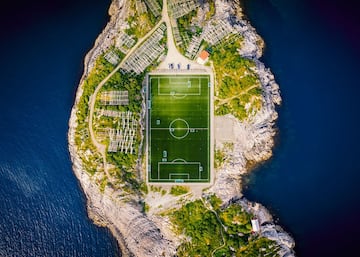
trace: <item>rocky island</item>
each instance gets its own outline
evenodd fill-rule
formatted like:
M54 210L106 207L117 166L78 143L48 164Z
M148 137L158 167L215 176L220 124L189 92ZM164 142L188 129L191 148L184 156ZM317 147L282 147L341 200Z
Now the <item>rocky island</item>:
M272 73L260 60L264 44L252 26L243 17L240 1L208 0L113 0L109 10L111 19L97 39L93 48L85 57L84 73L80 81L70 119L68 137L73 169L86 196L89 217L98 225L108 227L117 240L124 256L294 256L294 240L275 223L268 211L261 204L248 202L241 194L241 180L243 175L250 171L250 167L271 157L277 116L276 108L281 102L280 91ZM164 75L169 84L157 89L158 94L169 98L202 97L205 88L210 96L204 107L210 114L205 116L207 151L198 150L194 150L201 161L196 162L196 174L183 172L184 163L190 168L194 162L178 158L174 160L158 143L160 159L154 166L150 165L153 158L149 151L156 148L150 142L152 128L170 133L176 142L193 134L201 134L200 128L194 128L185 121L182 125L178 118L171 122L169 128L156 128L148 124L154 122L160 127L160 118L151 120L153 100L149 75L158 77L159 82ZM209 80L203 89L198 74L206 75ZM166 173L166 167L180 169L177 173ZM176 121L183 128L171 127ZM165 167L160 173L160 163Z

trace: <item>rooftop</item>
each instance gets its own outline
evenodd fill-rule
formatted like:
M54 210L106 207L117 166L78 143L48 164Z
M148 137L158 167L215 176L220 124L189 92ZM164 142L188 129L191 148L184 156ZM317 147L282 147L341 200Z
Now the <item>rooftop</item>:
M211 55L206 51L204 50L200 53L199 58L200 58L205 61L206 59L207 61L207 58Z

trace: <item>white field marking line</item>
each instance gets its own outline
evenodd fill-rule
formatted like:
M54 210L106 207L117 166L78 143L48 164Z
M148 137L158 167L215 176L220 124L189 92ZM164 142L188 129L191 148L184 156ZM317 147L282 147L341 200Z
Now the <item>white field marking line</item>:
M201 78L207 81L206 82L208 86L208 95L207 99L209 111L208 112L208 116L207 123L208 121L208 126L210 129L211 123L211 99L211 86L214 87L214 85L211 85L210 76L205 77L207 78ZM208 132L207 141L207 160L208 158L207 167L207 176L210 181L211 179L211 160L212 162L210 150L211 145L211 131L209 134ZM201 173L199 170L199 179L201 179Z
M207 75L203 76L199 75L198 76L194 75L181 75L177 76L157 76L155 77L166 78L170 80L171 79L177 80L176 79L180 80L179 79L189 80L194 79L200 79L198 80L205 78L206 76Z
M182 121L186 124L187 128L188 129L189 129L189 125L187 121L183 119L179 118L175 118L177 119L172 120L169 126L169 129L172 129L172 126L174 122L178 121Z
M173 162L158 162L158 179L160 179L160 172L161 168L159 167L163 164L168 165L198 165L198 169L201 165L201 163L199 162L175 162L171 161ZM175 174L179 174L181 173L177 173ZM185 173L183 174L187 174L189 173ZM169 174L171 174L170 172ZM171 179L170 177L169 179Z
M174 77L168 76L170 77L157 77L158 81L158 95L162 95L169 96L167 95L173 96L175 96L170 93L161 93L161 85L160 80L161 78L166 79L166 78L169 79L170 86L173 84L177 85L178 84L182 84L187 87L187 82L180 83L182 82L175 83L171 83L171 79L173 78L180 79L179 77ZM198 93L185 93L181 95L186 96L188 96L186 95L193 96L200 96L201 94L201 79L203 79L203 77L190 77L188 80L188 81L192 79L198 79L198 85L197 83ZM152 78L150 78L150 82L151 81ZM154 80L156 78L155 76Z
M187 129L191 130L189 129L203 130L207 130L210 128L193 128L189 127L191 128L177 128L174 130L189 130ZM169 128L149 128L152 130L169 130Z
M180 84L184 84L188 85L189 81L190 83L191 85L191 80L194 79L194 80L196 79L198 80L198 84L200 83L201 77L192 77L190 78L186 76L182 77L170 77L168 78L169 80L170 85L175 84L175 85ZM177 80L180 82L175 82Z
M149 157L149 150L150 152L149 145L149 134L151 133L149 121L149 116L150 114L148 106L148 102L152 100L149 99L149 88L150 84L148 80L149 78L150 77L146 76L146 85L145 90L146 88L145 97L145 104L146 114L145 118L146 130L145 132L146 136L146 147L145 145L146 152L145 167L146 171L145 174L146 184L149 180L149 175L151 172L151 162L150 164Z
M159 93L160 87L160 79L163 78L168 78L170 82L172 78L176 79L180 79L179 77L175 76L163 76L165 77L157 76L154 76L150 77L150 85L152 84L152 80L155 79L159 80L158 81L158 95L171 95L169 94L161 94ZM197 85L199 89L200 93L196 95L201 95L201 84L201 80L206 79L207 83L208 86L210 81L208 77L200 76L196 77L192 76L189 76L188 81L192 79L198 79L198 85ZM187 81L186 83L182 83L178 82L178 83L175 82L170 84L187 84ZM186 75L185 77L187 77ZM194 93L193 95L195 95Z
M178 161L182 161L180 163L186 163L186 160L179 158L175 159L170 163L179 163Z
M181 163L177 162L174 162L175 160L171 162L172 163L165 162L159 163L157 164L171 164L171 163L175 164L185 164L185 165L189 164L196 165L197 163L198 167L198 178L193 180L200 180L198 181L202 180L201 176L201 172L202 172L200 168L201 167L201 162L184 162L186 163L182 162ZM172 174L177 174L181 175L185 174L189 174L190 173L169 173L169 175ZM177 160L181 160L185 161L186 160L180 159L175 159ZM189 180L190 174L188 177ZM168 178L171 179L171 176ZM159 165L159 169L160 171L160 167ZM202 179L205 180L207 179ZM160 179L160 176L159 177Z
M187 94L180 95L179 93L179 95L173 94L175 95L170 94L171 96L177 99L182 99L186 97L187 96L189 95ZM191 95L189 96L193 96L195 95Z
M185 120L180 118L176 118L178 119L175 119L170 123L169 128L169 132L171 136L177 139L182 139L186 137L189 133L190 131L188 122ZM185 134L181 136L175 136L173 132L178 128L174 128L172 127L173 125L176 121L182 121L186 124L187 128L186 128L186 132ZM185 130L185 128L180 128L184 130Z
M171 84L183 84L187 85L188 81L191 79L198 79L198 85L197 83L198 90L199 92L197 94L193 93L189 93L183 94L184 97L188 95L193 95L193 96L197 95L197 96L201 95L201 79L203 79L203 77L194 77L187 79L189 80L185 82L171 82L171 78L181 79L177 77L168 77L170 84L171 87ZM160 77L158 77L158 95L171 95L173 96L170 91L170 94L162 93L161 92L161 88ZM151 77L150 81L152 79Z
M152 122L151 115L151 111L153 110L147 108L148 116L147 125L148 123L148 129L150 126L150 130L147 131L148 135L148 154L148 158L147 165L149 165L148 171L150 174L150 179L152 179L152 171L151 167L152 167L151 142L151 127L152 125L151 120ZM147 86L148 102L149 100L151 104L152 87L151 76L150 78L150 82ZM149 174L148 175L149 177Z
M179 82L172 81L172 78L169 78L169 84L172 85L183 85L186 84L187 86L189 81L192 82L189 80L184 79L186 78L179 79L181 78L177 79L178 81ZM196 79L195 77L194 79Z
M163 165L161 164L170 165L201 165L201 162L186 162L188 161L182 162L173 162L176 160L181 160L185 161L182 159L178 158L173 161L169 162L158 162L158 165Z
M169 93L159 93L160 90L158 90L158 95L161 96L171 96L176 97L180 98L178 97L193 96L201 96L201 88L199 88L199 92L197 93L178 93L174 92L177 94L172 94L173 91ZM160 88L160 85L159 86Z
M169 180L173 179L172 178L172 176L180 176L178 175L183 176L184 176L184 175L188 177L186 178L180 178L184 180L189 180L190 179L190 175L187 173L169 173Z
M160 92L161 91L160 84L160 77L158 77L157 80L157 92L158 90L157 95L161 95Z
M154 183L159 182L168 183L175 184L173 180L175 179L152 179L152 181L148 183ZM198 183L199 182L208 182L208 179L196 179L192 178L191 180L194 180L194 182L186 182L190 184L189 185ZM187 181L187 179L182 179L185 181ZM189 178L188 180L190 180Z
M160 166L158 161L158 179L160 179Z
M201 173L203 170L203 166L200 165L199 168L198 172L199 172L198 178L201 179ZM201 166L202 169L200 169Z

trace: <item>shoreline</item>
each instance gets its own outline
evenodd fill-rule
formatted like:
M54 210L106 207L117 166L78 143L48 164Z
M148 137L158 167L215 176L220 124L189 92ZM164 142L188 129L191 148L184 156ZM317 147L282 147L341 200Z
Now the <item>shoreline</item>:
M132 256L125 244L125 240L119 231L113 226L109 226L108 222L101 217L92 207L90 194L84 187L85 183L91 184L89 175L84 170L80 159L77 153L74 138L77 125L76 118L77 106L80 98L83 93L82 84L92 68L97 57L104 48L103 46L107 38L105 38L109 31L115 28L116 18L121 16L122 2L112 1L108 10L109 20L101 32L97 37L92 47L85 55L83 63L83 73L81 77L75 93L75 100L70 113L68 136L68 145L73 172L77 179L81 190L85 197L87 213L88 218L93 221L95 225L108 228L117 241L122 254L122 256ZM101 193L95 185L93 189L96 193L101 194Z
M126 0L114 0L109 8L110 20L96 40L92 49L86 54L84 62L84 72L80 80L70 118L68 135L69 149L73 170L86 197L88 216L97 225L108 228L117 240L123 256L157 256L163 254L170 256L176 254L176 248L180 243L179 238L175 238L164 220L154 215L142 213L137 202L139 196L133 196L134 203L128 203L122 200L119 193L107 187L104 192L100 192L98 187L84 169L77 153L74 140L77 124L76 115L78 102L83 92L82 84L92 67L97 56L111 45L111 35L121 27L121 15L126 11L124 7ZM263 236L270 238L282 245L283 252L287 254L293 254L294 240L275 223L270 213L260 204L250 202L241 196L243 175L253 171L246 165L250 161L260 165L271 157L276 133L275 122L277 118L276 105L280 105L281 101L279 89L270 70L258 59L262 54L264 45L255 43L260 37L248 21L241 19L248 29L244 31L245 45L239 52L241 56L251 58L256 62L256 68L265 92L264 101L265 105L258 114L254 116L251 124L234 121L238 132L234 149L230 156L230 162L216 172L215 183L209 188L209 193L214 192L227 204L235 202L241 205L251 213L258 216L265 234ZM228 115L228 119L236 119Z
M68 140L70 157L72 162L72 168L77 179L86 198L86 204L88 216L96 225L108 228L117 241L123 256L155 256L159 256L164 253L168 256L174 255L176 251L175 247L168 242L172 242L162 235L153 221L147 218L135 204L134 205L123 203L113 197L116 192L107 188L104 193L100 192L98 186L91 182L91 178L87 172L83 169L81 161L77 153L75 142L75 132L77 125L76 115L78 102L83 92L82 84L93 66L98 55L108 48L111 44L108 34L115 30L122 25L118 18L120 17L126 0L116 0L111 3L109 10L110 20L95 41L93 48L86 54L84 61L84 72L81 78L75 94L75 100L71 112L69 121ZM132 220L141 219L147 227L138 234L134 235L129 233L125 235L124 231L128 231ZM153 234L151 242L145 242L140 248L138 245L140 241L144 239L143 235L151 231ZM126 210L127 212L123 220L118 218L121 211L122 216ZM131 225L135 228L142 224L136 222ZM158 243L157 249L153 249L153 246ZM160 244L161 241L164 245Z

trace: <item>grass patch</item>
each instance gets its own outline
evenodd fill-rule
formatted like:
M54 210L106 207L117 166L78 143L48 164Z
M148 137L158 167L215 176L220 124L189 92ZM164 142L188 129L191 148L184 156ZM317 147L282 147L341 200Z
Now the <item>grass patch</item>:
M98 57L93 68L88 75L81 86L83 89L83 93L77 105L78 109L77 116L77 121L78 125L75 132L75 143L78 149L78 153L84 165L85 170L92 175L96 172L103 169L103 161L101 156L97 151L96 147L92 143L88 126L89 115L90 111L89 106L90 97L94 92L99 83L114 69L113 65L106 61L104 57L106 53ZM109 109L121 111L131 111L139 121L140 117L142 99L140 93L145 72L137 76L116 72L100 90L99 95L106 90L127 90L129 94L129 105L125 106L102 106L98 100L95 104L95 109ZM140 185L137 181L137 174L135 169L135 165L138 157L138 149L141 141L140 132L140 126L138 126L134 146L136 150L135 154L127 154L119 152L113 153L106 153L106 161L110 164L114 164L117 168L114 175L120 182L126 182L124 190L131 191L140 189ZM98 117L96 111L94 112L93 127L96 134L101 129L106 131L107 128L116 128L115 118L107 117ZM122 53L113 47L108 50L117 54L121 60L124 56ZM110 140L106 137L101 143L108 145ZM103 184L99 185L104 188Z
M161 192L162 188L161 187L157 187L153 185L150 185L150 191L155 192Z
M177 196L182 195L188 193L190 189L188 187L184 186L172 186L170 192L171 195Z
M222 148L220 149L216 149L214 155L214 166L215 168L219 168L223 166L228 160L227 157L228 157L226 153L234 150L234 143L230 143L226 142L227 143L224 143Z
M142 202L143 212L145 213L149 212L150 207L146 202Z
M232 114L240 120L245 120L258 111L262 105L262 90L260 81L255 71L254 73L255 63L251 60L240 57L237 51L241 46L241 38L231 37L228 41L221 44L214 48L211 57L213 64L216 77L215 85L215 114L218 115Z
M238 257L247 257L258 256L262 257L269 256L274 257L279 256L278 252L280 248L275 242L263 237L261 238L257 238L248 242L248 244L241 246L239 250L237 251L235 256Z
M82 161L84 169L92 176L98 169L98 168L102 163L102 159L96 148L92 143L90 136L88 120L89 110L89 102L90 96L94 93L95 89L100 82L114 69L114 66L105 60L104 55L106 54L102 54L96 60L93 68L88 75L81 86L83 90L83 92L77 104L77 111L76 115L77 119L77 126L75 132L75 142L77 149L78 154ZM123 58L123 54L116 52L119 56L119 58ZM108 50L113 52L114 48L113 47Z
M146 183L142 183L140 186L140 189L145 195L149 193L147 192L149 192L148 187Z
M224 164L226 157L225 153L224 152L224 151L217 149L216 148L214 155L214 166L215 168L219 168Z
M178 249L177 256L213 256L240 256L277 256L278 247L274 241L251 234L251 214L244 211L240 205L236 204L232 204L223 210L220 206L221 200L214 195L211 195L208 200L216 214L206 208L201 200L196 200L185 205L169 214L171 220L176 226L176 233L185 235L186 237ZM222 227L221 223L227 228L226 230Z
M210 20L215 14L215 0L207 0L206 2L210 3L209 4L209 10L206 14L206 20Z
M148 119L149 128L148 135L149 152L148 165L151 169L149 178L149 182L207 182L210 180L209 149L210 127L209 103L209 75L151 75L149 78L149 97L148 102L151 107L149 112Z
M102 193L105 191L105 187L107 186L108 182L106 177L105 177L101 180L100 185L100 187L99 188Z
M123 74L119 72L116 72L99 91L95 105L95 110L99 109L123 112L132 112L134 119L139 122L140 120L140 116L142 100L141 94L142 84L145 74L145 72L139 75ZM107 162L116 166L117 170L115 176L118 180L126 182L129 191L136 190L142 190L137 177L136 165L139 155L139 147L141 143L141 128L138 123L133 145L134 151L133 153L115 152L106 152L106 158ZM118 105L116 106L105 106L100 103L100 95L106 91L128 91L129 104L125 106ZM117 117L110 117L100 116L94 111L93 128L96 134L97 131L105 131L110 128L116 129L119 126L121 119ZM101 143L108 147L110 142L108 135L103 138Z
M158 18L156 18L149 9L147 12L141 14L140 15L136 9L136 5L135 2L137 1L132 0L130 3L130 10L128 18L127 16L127 21L129 26L130 27L124 31L129 35L134 35L136 39L139 39L145 36L155 25L159 20L159 16Z
M187 204L172 214L171 218L174 224L177 224L177 233L181 234L184 233L187 237L191 238L191 241L184 241L179 247L177 252L178 256L211 256L211 252L222 244L221 237L221 229L214 213L207 210L201 201L201 199Z
M194 35L198 35L201 34L202 30L200 27L193 27L192 24L192 20L197 14L197 10L194 10L189 13L177 19L177 23L179 30L180 35L182 40L182 44L178 46L180 53L184 55L191 39Z

